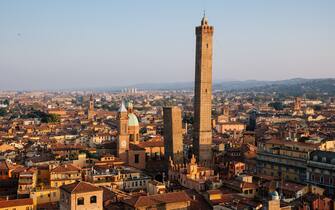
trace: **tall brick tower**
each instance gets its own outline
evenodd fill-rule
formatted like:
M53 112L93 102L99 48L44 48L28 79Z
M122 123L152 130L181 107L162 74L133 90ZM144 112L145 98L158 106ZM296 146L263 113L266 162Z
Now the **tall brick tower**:
M90 97L88 111L87 110L88 115L88 119L92 120L93 119L95 114L94 105L94 99L92 94Z
M182 122L181 110L178 106L175 106L171 107L164 107L163 109L164 123L164 142L165 150L164 148L165 160L167 164L170 158L172 159L174 163L179 163L177 164L183 163L183 143Z
M201 21L201 25L196 27L196 45L195 68L195 86L194 109L194 142L193 140L194 151L200 163L206 165L211 165L212 161L212 152L211 148L212 140L211 112L212 84L212 39L214 30L213 26L208 25L208 19L204 16Z
M123 161L127 163L128 161L129 140L128 127L128 113L123 102L122 102L121 106L118 112L118 130L117 149L117 156Z

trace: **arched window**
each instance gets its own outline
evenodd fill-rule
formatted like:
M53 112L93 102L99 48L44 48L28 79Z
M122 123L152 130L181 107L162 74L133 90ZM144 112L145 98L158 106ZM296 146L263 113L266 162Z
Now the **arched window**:
M81 197L77 199L77 205L84 205L84 199L85 198Z
M90 199L90 203L97 203L97 196L91 196Z

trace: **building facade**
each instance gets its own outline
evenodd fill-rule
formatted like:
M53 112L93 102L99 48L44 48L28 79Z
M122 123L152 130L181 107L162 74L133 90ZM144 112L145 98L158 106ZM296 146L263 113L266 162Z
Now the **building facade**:
M74 209L79 210L88 210L86 209L95 210L103 210L103 190L89 183L85 182L76 182L71 184L60 187L60 209L65 210L72 210Z
M313 185L316 185L325 189L327 194L333 196L335 195L335 152L327 151L314 151L310 153L309 158L307 164L307 182Z
M56 166L56 167L50 170L50 186L55 188L65 185L73 183L77 181L81 181L82 179L81 173L81 169L72 165L73 164L64 164L62 165Z
M221 181L220 181L218 176L214 174L214 170L210 168L202 167L198 166L196 162L195 156L193 155L190 161L190 163L184 164L174 164L172 160L170 160L170 162L168 174L169 180L173 181L177 181L182 186L191 189L193 189L199 192L204 191L211 188L216 188L221 186Z
M267 175L273 176L279 179L284 179L290 181L304 183L306 180L306 173L308 156L309 152L316 150L327 150L333 148L333 141L322 142L318 143L309 143L293 141L281 140L277 139L273 139L268 141L258 143L257 158L257 173Z

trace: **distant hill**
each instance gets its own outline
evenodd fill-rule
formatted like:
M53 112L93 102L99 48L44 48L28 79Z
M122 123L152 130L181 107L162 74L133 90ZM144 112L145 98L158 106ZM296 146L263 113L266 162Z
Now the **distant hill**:
M293 79L274 81L250 80L240 81L215 81L212 87L216 90L230 90L261 87L270 85L294 85L306 83L328 83L335 80L335 79L311 79L295 78ZM118 88L132 88L156 90L173 89L193 89L194 82L175 82L173 83L145 83L132 85L123 87Z
M287 82L281 81L276 82L271 84L267 84L263 86L255 87L250 88L249 90L253 91L262 92L276 92L285 95L299 96L304 95L308 95L312 97L318 94L319 95L324 95L335 96L335 79L300 79L293 81L291 80L287 80Z
M194 82L176 82L172 83L146 83L138 84L122 87L118 87L118 89L129 88L135 88L145 90L192 90L194 87ZM252 80L248 80L246 81L215 81L213 84L213 89L216 90L234 90L257 87L261 86L268 85L275 83L277 81L262 81Z
M236 81L215 81L213 85L213 90L232 91L245 91L268 92L277 92L283 94L294 95L298 95L318 93L327 93L331 95L335 96L335 79L331 78L327 79L313 79L296 78L292 79L275 81L260 81L256 80ZM140 90L193 90L194 82L176 82L172 83L146 83L127 86L120 87L104 88L100 88L96 90L111 90L115 91L120 90L126 88L136 88Z
M234 90L242 90L251 89L255 88L260 87L275 85L292 85L301 84L307 81L308 81L308 79L296 78L294 79L285 80L273 81L260 81L256 80L236 81L230 81L218 83L214 83L213 88L215 90L221 90L225 91Z

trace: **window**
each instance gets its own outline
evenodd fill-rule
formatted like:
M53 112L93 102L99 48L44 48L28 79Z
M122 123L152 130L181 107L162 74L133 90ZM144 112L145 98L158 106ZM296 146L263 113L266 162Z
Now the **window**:
M139 154L135 154L135 163L139 163Z
M85 198L81 197L77 199L77 205L84 205L84 199Z
M132 141L134 141L134 134L130 134L129 136L129 140Z
M91 196L90 199L90 203L97 203L97 196Z

